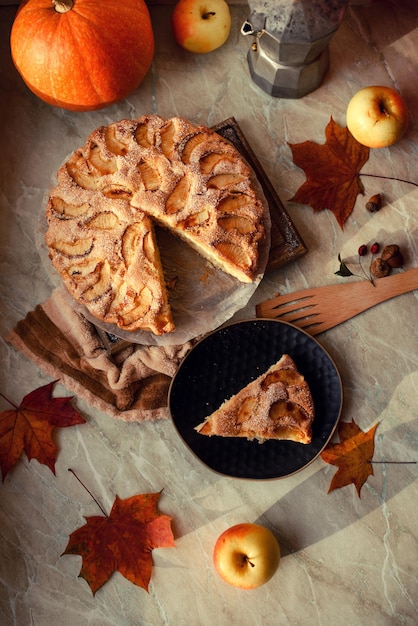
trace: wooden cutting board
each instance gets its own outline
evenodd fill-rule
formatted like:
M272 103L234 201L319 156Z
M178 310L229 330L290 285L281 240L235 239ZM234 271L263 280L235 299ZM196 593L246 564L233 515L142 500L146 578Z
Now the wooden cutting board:
M267 271L284 265L299 258L307 253L307 248L280 199L234 117L231 117L212 127L217 133L232 143L244 157L255 172L264 192L270 210L271 222L271 245Z

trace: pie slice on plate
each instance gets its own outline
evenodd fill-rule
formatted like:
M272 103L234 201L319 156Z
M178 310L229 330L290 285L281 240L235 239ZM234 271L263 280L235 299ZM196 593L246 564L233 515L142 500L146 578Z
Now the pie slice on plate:
M289 440L308 445L312 439L312 423L314 419L314 404L308 384L302 374L300 374L294 361L289 355L285 354L264 373L255 380L251 382L226 401L194 429L200 434L209 436L240 437L250 440L256 439L261 443L268 439Z

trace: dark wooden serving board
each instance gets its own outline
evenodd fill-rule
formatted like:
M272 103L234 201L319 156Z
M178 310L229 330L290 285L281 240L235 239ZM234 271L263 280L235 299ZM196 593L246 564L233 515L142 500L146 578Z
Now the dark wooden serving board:
M280 199L234 117L231 117L212 127L217 133L232 143L244 157L255 172L264 192L270 210L271 222L271 245L267 271L284 265L306 254L308 250Z

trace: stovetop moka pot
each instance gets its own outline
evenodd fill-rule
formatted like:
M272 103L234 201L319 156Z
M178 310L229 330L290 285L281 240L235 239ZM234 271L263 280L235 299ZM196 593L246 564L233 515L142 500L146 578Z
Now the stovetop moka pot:
M329 42L338 29L349 0L249 0L251 13L240 29L243 35L252 37L252 42L247 56L251 76L255 83L272 96L286 98L300 98L318 88L322 82L329 68Z

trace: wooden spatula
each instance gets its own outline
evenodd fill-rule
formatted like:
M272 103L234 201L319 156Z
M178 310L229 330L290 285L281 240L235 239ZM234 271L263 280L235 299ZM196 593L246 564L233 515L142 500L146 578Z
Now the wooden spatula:
M332 285L309 289L274 297L257 305L256 310L257 317L266 318L277 318L294 324L312 335L316 335L337 325L382 302L418 288L418 267L386 277L374 280L374 287L368 280Z

